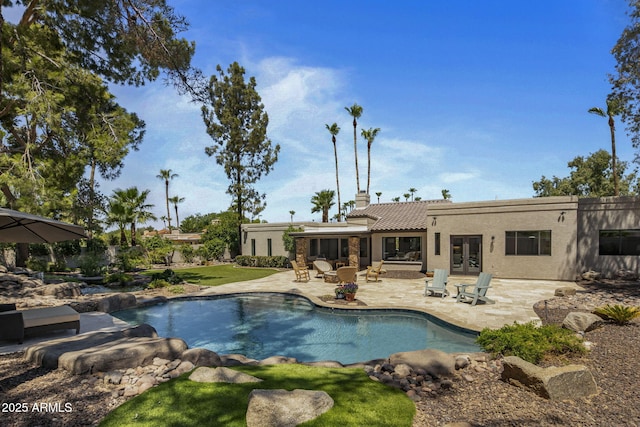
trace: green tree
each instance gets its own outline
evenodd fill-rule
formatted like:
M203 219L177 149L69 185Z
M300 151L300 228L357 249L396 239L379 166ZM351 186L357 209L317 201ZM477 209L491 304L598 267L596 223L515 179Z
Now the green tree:
M355 163L356 179L357 189L357 193L360 193L359 176L358 162L357 147L357 121L361 116L364 109L355 102L352 107L345 107L345 110L353 117L354 137L354 147Z
M448 200L451 199L451 195L449 190L447 189L442 189L442 196L444 200Z
M291 210L289 211L290 215L290 221L293 222L293 216L295 215L295 211L293 210Z
M304 231L303 228L297 227L292 226L294 225L289 225L283 233L282 238L284 247L287 252L291 253L295 252L295 237L291 236L291 232L299 232Z
M336 137L340 131L340 127L335 122L331 125L325 124L326 129L329 131L332 137L332 141L334 150L334 154L336 175L336 183L338 203L337 202L338 210L338 222L340 222L342 216L340 212L341 202L339 182L338 165L338 157L337 152Z
M329 211L335 203L334 201L335 193L333 190L323 190L317 193L311 198L311 202L313 206L311 210L312 213L322 212L322 222L325 223L329 222Z
M614 196L619 196L619 184L616 164L617 160L616 152L615 129L615 125L614 116L619 115L622 111L621 105L618 99L610 97L605 101L607 106L606 111L597 107L590 108L587 112L608 118L608 124L610 129L611 143L611 155L612 173L614 181Z
M550 179L542 176L540 180L533 183L535 197L574 195L581 197L605 197L614 195L614 181L611 166L611 155L605 150L600 150L587 157L578 156L567 164L571 170L570 175L564 178L554 176ZM620 195L632 195L638 193L638 180L635 172L625 175L627 163L623 161L618 163L618 175Z
M140 192L137 187L131 187L123 190L119 189L114 190L112 198L116 204L112 205L118 207L118 218L129 222L131 233L131 245L136 247L136 224L143 224L151 220L156 220L156 218L150 210L154 205L148 204L146 200L150 191L146 190Z
M210 228L214 221L216 221L219 215L215 213L211 213L204 215L197 214L186 217L181 223L181 231L185 233L198 233L203 232L207 229Z
M179 176L178 174L172 173L172 169L161 169L159 173L156 177L161 180L165 183L165 196L167 216L168 228L170 233L172 229L171 222L171 215L169 201L170 203L169 196L169 187L170 181Z
M375 193L377 197L377 203L380 203L380 198L382 194L382 192L377 192Z
M177 196L172 196L174 197L169 198L169 200L174 206L175 211L176 215L176 227L179 231L180 227L180 224L178 212L178 204L184 202L185 198Z
M239 222L236 212L230 211L225 211L216 215L216 219L211 222L202 238L203 243L207 249L206 255L209 260L220 257L224 254L224 249L227 247L232 254L238 253L239 243L239 236L237 232L236 227Z
M244 78L245 70L235 61L225 73L219 64L217 68L218 74L211 77L207 91L207 102L202 108L202 116L208 132L215 144L205 149L206 155L215 156L217 164L222 166L230 182L227 193L233 197L238 222L237 226L238 242L241 234L241 221L246 212L257 214L257 210L263 208L265 195L258 192L253 186L263 175L267 175L273 168L280 150L279 144L273 146L267 136L268 117L256 88L256 81L253 76L246 83Z
M414 201L414 195L417 191L417 189L412 187L408 190L411 195L411 200Z
M380 128L371 128L367 130L363 129L362 128L361 133L362 137L367 141L367 157L368 161L367 166L367 181L366 194L369 195L370 181L371 159L371 147L375 139L380 131Z

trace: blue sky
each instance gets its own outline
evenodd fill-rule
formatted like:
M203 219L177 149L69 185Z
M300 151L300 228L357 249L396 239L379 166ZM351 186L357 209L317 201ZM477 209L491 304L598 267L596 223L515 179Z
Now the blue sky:
M194 64L210 76L218 63L224 68L237 60L255 80L270 120L268 136L282 147L274 171L257 183L258 190L267 194L267 207L260 218L269 222L290 221L290 209L295 211L294 220L321 220L320 214L312 214L310 200L316 191L336 188L333 149L325 124L338 123L342 130L338 136L338 154L342 202L354 199L356 191L352 119L343 108L356 102L365 108L357 129L378 127L382 130L372 146L371 193L382 192L380 202L388 202L414 186L422 199L441 199L441 189L448 189L454 202L533 197L532 183L544 176L568 176L567 163L575 157L611 147L607 120L586 112L592 106L604 107L610 87L606 77L616 66L610 51L628 22L624 0L460 1L355 1L344 2L168 0L192 25L183 36L197 43ZM224 172L203 150L213 142L205 131L199 107L160 82L140 88L113 86L121 106L138 113L147 125L146 137L139 151L129 154L121 178L100 184L104 193L131 186L151 190L150 200L158 217L164 214L164 185L156 176L164 168L180 175L171 182L170 194L186 198L179 206L180 218L228 209L231 201ZM618 128L618 157L631 162L634 152L621 124ZM357 138L361 189L366 187L367 159L366 141Z

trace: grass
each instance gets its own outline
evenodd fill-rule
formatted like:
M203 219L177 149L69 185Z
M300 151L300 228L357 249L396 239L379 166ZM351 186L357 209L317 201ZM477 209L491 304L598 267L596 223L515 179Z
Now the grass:
M224 264L226 265L206 266L174 270L177 275L187 282L204 286L218 286L230 283L257 279L269 276L278 272L276 269L240 267L232 264ZM143 274L150 275L156 273L160 273L165 270L149 270Z
M131 425L142 426L212 425L244 426L249 393L254 389L301 389L326 391L334 400L334 407L316 419L303 424L305 426L411 426L415 411L414 403L401 391L371 380L361 368L326 368L287 364L282 365L234 367L238 370L262 379L260 383L229 384L223 383L201 383L189 381L188 374L148 390L112 411L101 423L102 427Z

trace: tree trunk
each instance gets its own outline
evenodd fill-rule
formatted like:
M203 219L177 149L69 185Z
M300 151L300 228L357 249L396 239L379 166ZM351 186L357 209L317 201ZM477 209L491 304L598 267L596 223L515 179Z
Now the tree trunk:
M168 227L170 234L172 229L171 224L170 212L169 203L169 196L168 192L169 184L169 179L165 180L165 195L166 203L167 215Z
M357 145L357 122L355 118L355 116L353 121L354 133L354 143L355 165L356 179L357 187L357 191L358 195L360 193L359 176L358 166Z
M613 119L610 115L609 119L609 123L611 136L612 148L612 170L614 181L614 194L617 198L619 195L619 187L617 169L616 155L615 132L615 124Z
M336 179L336 180L338 203L337 208L338 206L338 222L341 222L341 201L339 184L338 163L337 151L335 135L333 137L334 155L335 159Z

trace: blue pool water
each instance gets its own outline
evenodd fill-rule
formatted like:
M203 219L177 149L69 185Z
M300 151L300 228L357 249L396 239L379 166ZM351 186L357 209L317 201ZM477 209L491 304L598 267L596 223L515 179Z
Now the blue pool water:
M112 315L132 324L149 323L164 337L180 337L191 347L203 347L221 354L242 354L258 360L275 355L293 357L303 362L334 360L345 364L389 357L392 353L430 348L451 352L474 352L480 349L475 343L476 334L464 331L424 314L398 310L351 310L329 309L318 307L302 297L279 294L243 294L215 298L178 300L157 306L119 311Z

